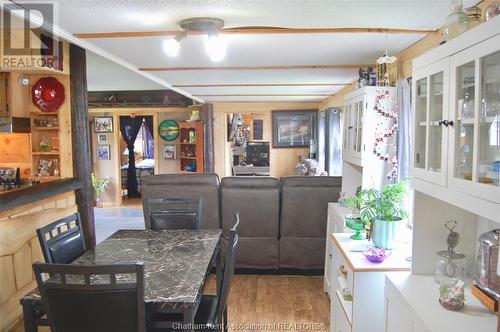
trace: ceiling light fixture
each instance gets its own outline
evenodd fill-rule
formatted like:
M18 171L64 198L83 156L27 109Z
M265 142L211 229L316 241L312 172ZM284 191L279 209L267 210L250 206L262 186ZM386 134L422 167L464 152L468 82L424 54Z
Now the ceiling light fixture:
M201 17L199 18L192 18L181 21L180 25L184 30L182 33L173 38L168 39L163 42L163 48L166 54L170 56L176 56L179 54L181 43L187 36L191 32L207 34L207 37L205 45L206 50L211 60L215 62L220 61L225 57L226 51L226 44L224 39L220 36L218 32L224 25L224 21L216 18Z
M166 54L172 57L174 57L178 55L180 50L180 47L182 42L186 37L186 33L185 33L177 35L175 38L172 38L168 39L163 42L163 48Z
M376 62L379 64L391 64L397 61L397 57L388 55L388 35L386 32L386 45L385 52L384 56L379 57Z

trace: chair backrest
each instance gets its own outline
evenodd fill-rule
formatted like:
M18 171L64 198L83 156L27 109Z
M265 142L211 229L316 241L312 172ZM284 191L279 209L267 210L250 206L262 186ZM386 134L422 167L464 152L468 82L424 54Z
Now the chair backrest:
M217 174L213 173L194 173L192 174L163 174L151 175L141 178L141 194L143 199L148 198L202 198L202 206L203 212L200 219L199 228L204 229L221 229L220 219L219 186L220 182ZM148 218L149 214L144 210L144 217Z
M218 313L218 317L222 317L222 314L226 308L229 295L230 291L231 283L234 273L237 252L239 244L238 226L240 221L238 212L235 213L236 220L235 224L230 230L230 235L225 258L221 289L219 298L219 302L217 307ZM224 324L228 324L225 321Z
M188 199L148 198L144 198L144 209L150 218L145 218L145 228L148 229L158 230L165 229L198 229L202 211L202 199Z
M67 217L59 220L37 229L37 233L44 258L47 263L53 263L66 264L70 263L83 254L86 249L83 232L82 233L81 222L79 213L75 213Z
M131 332L146 332L144 292L144 263L139 262L135 264L107 265L79 265L34 263L33 267L38 285L47 314L52 332L106 332L110 331Z

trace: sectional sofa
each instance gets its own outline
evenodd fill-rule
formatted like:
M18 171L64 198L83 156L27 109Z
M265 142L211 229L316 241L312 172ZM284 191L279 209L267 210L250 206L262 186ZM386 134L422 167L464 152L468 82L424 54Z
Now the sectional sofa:
M219 181L218 175L211 173L201 174L162 174L143 177L142 195L144 199L151 197L176 198L203 198L200 228L223 228L224 239L228 239L229 229L234 223L235 211L240 213L240 244L236 268L265 269L293 269L310 270L323 269L324 259L328 202L336 202L339 198L341 186L341 177L322 176L318 177L294 176L280 178L270 177L226 177ZM145 219L149 214L145 210Z

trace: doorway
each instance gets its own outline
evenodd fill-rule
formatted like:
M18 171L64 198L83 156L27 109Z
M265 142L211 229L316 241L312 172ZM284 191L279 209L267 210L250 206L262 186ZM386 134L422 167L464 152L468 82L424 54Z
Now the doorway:
M119 146L120 156L122 205L135 205L140 198L141 186L141 178L147 175L151 175L155 173L155 147L153 127L153 116L132 116L120 116L120 139Z

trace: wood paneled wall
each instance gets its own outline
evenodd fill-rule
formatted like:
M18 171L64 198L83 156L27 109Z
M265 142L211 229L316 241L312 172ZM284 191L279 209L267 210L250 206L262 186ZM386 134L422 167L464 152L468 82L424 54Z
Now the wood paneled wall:
M37 261L44 262L36 232L36 229L77 211L74 192L70 192L22 206L0 213L0 331L6 331L22 318L22 309L19 301L22 296L37 286L32 271L32 264Z
M167 142L160 138L157 129L161 121L168 119L172 119L179 122L189 119L192 108L94 108L89 110L91 119L90 121L91 141L92 145L91 158L93 162L92 170L98 178L110 177L110 184L103 195L102 201L104 206L120 206L122 202L121 195L121 151L120 143L121 137L119 123L120 116L129 116L133 113L137 115L148 115L153 116L154 140L155 150L154 154L156 174L177 172L180 168L179 160L163 160L163 150L165 144L177 144L177 154L181 153L178 139L172 142ZM94 133L93 118L98 116L109 116L113 117L113 133L107 133L108 138L108 142L103 144L110 144L111 152L110 150L111 160L97 160L97 148L98 142L96 133Z
M231 176L231 169L232 157L230 147L230 143L227 142L227 113L243 113L254 114L264 120L264 141L268 141L272 143L271 111L276 110L301 110L318 108L321 104L314 102L213 102L214 110L215 171L220 177ZM308 154L309 148L287 148L273 149L271 144L270 155L270 170L271 176L285 176L294 174L294 168L298 161L300 156Z

